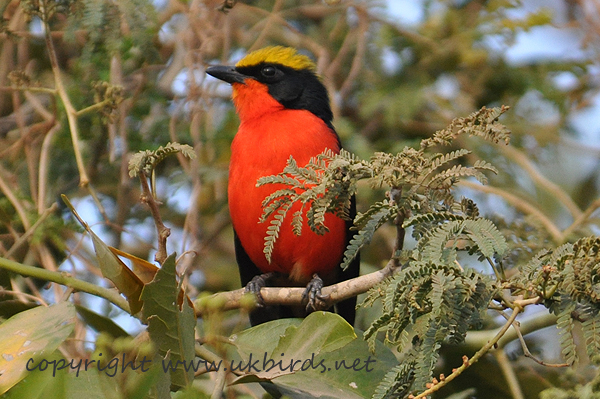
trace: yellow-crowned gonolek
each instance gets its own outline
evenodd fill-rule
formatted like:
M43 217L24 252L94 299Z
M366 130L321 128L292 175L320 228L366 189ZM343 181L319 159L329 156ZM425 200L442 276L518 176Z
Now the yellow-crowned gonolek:
M241 122L232 144L228 189L229 209L235 233L236 257L243 285L252 290L259 290L262 285L289 286L307 285L308 292L312 295L318 294L323 283L327 285L358 276L360 262L358 256L344 272L339 266L351 236L350 223L332 214L326 214L325 223L330 232L319 236L304 225L300 237L293 234L289 216L283 223L269 263L263 251L269 223L258 223L263 211L262 202L270 194L284 186L272 184L256 187L258 178L281 173L291 155L300 166L306 165L310 159L328 149L337 153L340 149L340 140L332 125L332 114L327 91L315 72L316 66L309 57L297 53L295 49L276 46L255 51L247 55L234 66L211 66L206 73L233 85L233 101ZM250 316L252 325L283 317L305 316L305 312L281 307L259 307ZM356 297L335 304L336 311L350 323L354 324ZM353 198L350 217L353 218L356 212ZM298 204L290 209L288 216L300 209Z

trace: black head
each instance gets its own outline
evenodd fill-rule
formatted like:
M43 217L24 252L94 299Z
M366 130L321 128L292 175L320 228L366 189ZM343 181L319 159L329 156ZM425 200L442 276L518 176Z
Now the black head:
M205 71L210 75L229 83L244 83L245 79L251 78L267 86L269 94L287 109L302 109L307 110L323 120L327 125L333 129L332 124L333 115L330 106L329 97L326 89L314 71L314 63L307 57L296 53L293 49L278 47L270 47L249 54L234 67L224 66L216 66L210 67Z

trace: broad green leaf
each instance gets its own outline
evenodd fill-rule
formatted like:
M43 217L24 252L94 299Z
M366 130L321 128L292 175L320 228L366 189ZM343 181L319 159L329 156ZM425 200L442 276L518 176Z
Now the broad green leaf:
M34 363L30 362L29 369L38 364L37 359L43 359L44 355L49 355L70 335L74 327L75 310L73 305L67 301L48 307L39 307L22 312L12 317L0 325L0 394L4 393L22 379L26 373L27 362L33 359Z
M376 346L376 356L371 353L366 342L358 337L350 325L338 315L327 312L314 312L301 322L279 320L263 324L232 336L230 340L236 347L241 357L246 361L259 361L254 365L259 372L254 371L237 379L235 383L261 382L274 384L280 392L292 398L308 398L312 397L331 398L367 398L373 394L375 387L374 381L380 381L387 371L398 363L395 358L387 348L380 344ZM279 335L279 341L272 340Z
M195 314L186 295L181 295L182 291L180 283L177 278L175 260L175 255L171 254L167 259L156 275L153 281L149 283L144 287L141 298L144 302L142 313L143 318L148 324L148 331L152 340L156 345L159 354L164 360L166 366L170 361L172 366L177 369L170 372L172 385L182 388L190 384L193 379L193 369L184 370L181 364L177 367L177 362L185 362L189 365L195 358Z
M53 377L52 365L45 370L41 371L37 369L29 374L5 395L5 399L19 399L23 398L32 399L43 399L50 398L73 399L85 397L87 399L120 399L121 395L118 392L116 379L104 376L93 366L86 371L82 365L79 373L73 372L68 372L69 367L62 369L57 369ZM64 359L61 355L56 353L44 358L50 362L54 361L59 362Z
M141 310L142 304L140 297L144 284L140 278L120 260L102 240L98 237L78 214L66 196L62 195L63 200L80 223L89 234L92 240L99 266L103 276L113 282L115 286L128 300L131 310L131 314L136 314Z
M289 327L293 326L298 327L303 320L299 319L288 318L276 320L253 327L233 335L229 338L230 342L236 347L237 351L244 360L248 360L250 354L253 353L256 357L256 348L261 348L264 352L269 354L273 352L279 343L279 339L273 339L276 337L283 337Z

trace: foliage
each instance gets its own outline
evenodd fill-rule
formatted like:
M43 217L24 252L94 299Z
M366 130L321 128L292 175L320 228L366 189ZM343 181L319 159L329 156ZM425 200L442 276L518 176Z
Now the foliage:
M351 197L356 194L359 180L366 179L373 188L387 187L400 190L401 196L375 203L367 211L356 216L354 226L361 229L351 241L345 254L343 269L347 266L365 244L370 242L376 230L387 221L393 219L400 214L404 216L416 215L404 228L418 223L422 226L431 226L419 215L426 213L427 217L444 219L455 203L451 190L458 180L465 177L474 177L483 182L488 181L482 171L486 170L496 172L495 168L485 161L478 161L471 167L451 163L471 152L465 148L447 153L427 153L435 145L449 145L460 135L478 136L495 143L502 141L508 144L509 136L508 130L497 120L508 108L483 109L467 117L454 120L449 127L436 132L431 138L422 140L418 150L407 146L399 154L375 153L369 161L362 160L343 150L338 156L328 150L311 161L304 167L299 167L292 157L281 174L261 178L256 185L275 184L284 184L291 187L276 191L262 202L265 209L260 221L265 222L273 214L265 241L265 254L269 260L279 230L288 211L295 202L310 206L307 215L309 228L320 235L329 230L324 224L325 212L331 212L343 217L348 214ZM481 222L475 223L464 221L457 224L449 224L438 230L431 230L420 242L421 250L425 247L441 251L446 242L443 229L448 230L447 234L457 236L460 231L490 230L491 226L481 226ZM488 257L493 255L494 245L504 245L489 240L504 240L496 234L492 237L474 236L476 244L483 244L482 252ZM301 226L302 213L293 216L293 226ZM435 241L428 245L431 238ZM434 256L433 261L439 260Z
M129 161L129 174L131 177L135 177L143 171L146 175L150 175L160 162L170 155L177 153L180 153L188 158L194 158L195 154L192 147L178 143L167 143L164 147L160 146L156 151L147 150L138 152L131 157Z
M505 1L424 1L415 24L391 17L384 2L293 0L154 2L146 0L0 1L0 312L4 346L0 382L8 397L241 397L265 393L252 380L295 397L343 390L345 397L399 398L414 395L484 395L498 397L597 397L597 367L593 356L600 350L597 217L600 189L593 127L577 123L577 115L589 110L597 92L599 18L584 2L548 2L541 6ZM270 224L264 252L270 255L282 224L291 223L296 234L305 234L303 212L289 212L293 203L300 203L310 230L327 235L326 212L348 217L349 198L357 193L359 213L353 221L356 231L343 257L346 266L360 250L364 274L390 264L397 272L368 292L359 310L359 328L353 331L333 315L316 313L302 322L293 319L245 330L247 301L234 313L216 292L233 290L239 286L227 213L226 183L229 146L238 125L223 87L204 77L207 64L233 62L244 52L270 44L291 45L314 57L332 100L334 123L345 149L341 154L324 153L305 166L291 160L279 176L265 176L258 184L282 183L288 186L265 199L262 222ZM294 356L332 360L375 359L376 371L313 371L277 374L202 369L192 375L191 370L163 370L161 360L193 360L203 365L240 360L253 352L277 360ZM109 363L117 360L139 366L143 359L153 359L149 370L105 368L47 370L22 374L27 348L38 350L53 364L83 359ZM513 45L531 33L551 38L569 31L569 58L514 59ZM476 361L496 347L496 355L521 334L525 359L497 359L501 373ZM593 369L589 375L577 372L576 381L553 380L552 352L546 346L557 347L571 370ZM65 193L82 214L82 230L59 198ZM157 249L165 251L162 269L149 261ZM481 378L453 379L467 369L479 371ZM520 313L531 306L543 310L530 317ZM558 339L541 329L558 326ZM146 177L151 178L152 196L145 190Z

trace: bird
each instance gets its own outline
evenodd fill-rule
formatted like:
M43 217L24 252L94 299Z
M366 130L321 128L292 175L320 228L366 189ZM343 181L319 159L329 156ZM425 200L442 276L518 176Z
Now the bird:
M344 271L340 267L345 249L352 237L352 220L356 214L356 202L353 195L347 221L332 213L326 214L325 223L329 231L321 236L308 228L305 216L301 235L295 235L291 226L291 215L301 208L299 203L292 206L284 220L269 261L264 252L264 239L270 219L263 223L258 223L263 211L263 200L275 191L285 187L280 184L269 184L256 187L258 178L281 173L291 156L301 167L326 150L339 153L342 146L332 123L333 117L328 92L316 70L316 65L309 56L299 53L294 47L270 46L249 53L233 66L217 65L208 67L205 73L232 85L232 102L241 122L232 142L228 182L228 204L234 232L234 247L242 284L247 290L258 294L262 286L306 286L305 295L311 300L307 307L293 308L282 306L259 306L249 314L251 326L277 319L291 317L305 317L314 306L313 300L319 296L321 287L359 276L360 259L358 255ZM337 303L333 310L354 326L356 301L354 297Z

